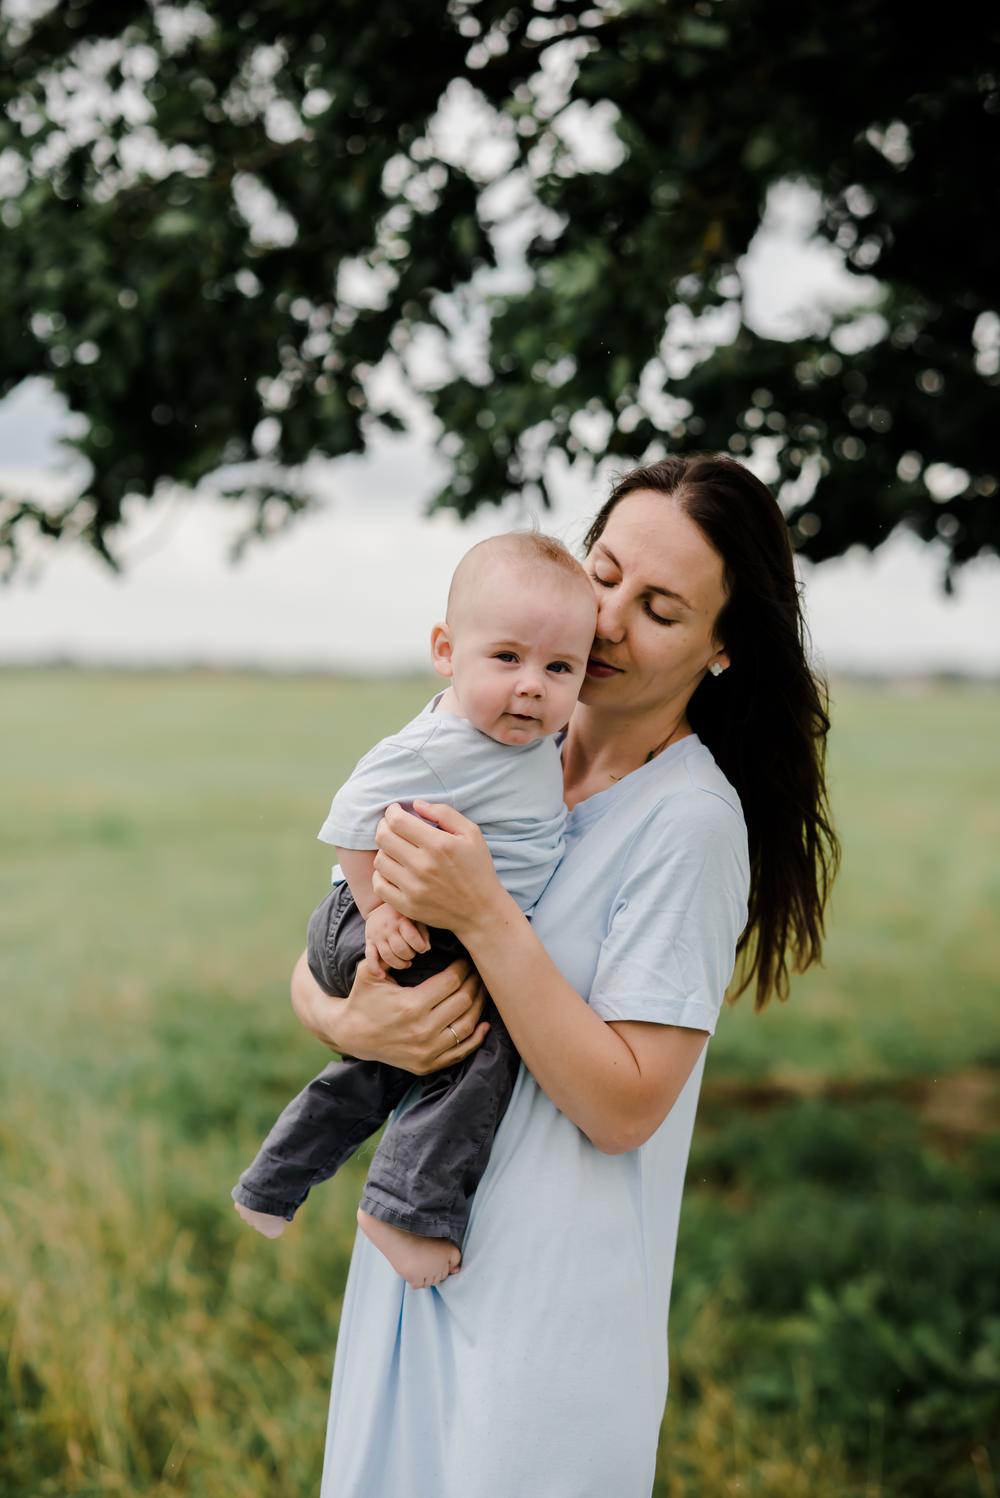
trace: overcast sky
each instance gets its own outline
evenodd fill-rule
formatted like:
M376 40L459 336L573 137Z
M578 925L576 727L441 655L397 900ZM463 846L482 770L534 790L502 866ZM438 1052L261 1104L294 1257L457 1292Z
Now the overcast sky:
M266 545L253 544L238 565L227 560L232 541L246 520L233 507L178 494L153 507L136 505L117 547L127 566L118 577L85 550L37 546L18 580L0 591L0 664L67 658L88 663L204 663L371 671L415 668L426 663L429 628L442 611L450 574L459 556L481 536L525 522L526 513L510 505L463 525L446 513L426 519L422 512L442 476L428 440L386 437L364 459L345 459L316 471L322 506ZM807 611L818 658L828 668L904 673L943 669L1000 675L1000 561L974 562L959 575L957 597L948 599L940 589L941 555L900 534L873 556L859 551L817 568L803 567ZM793 194L778 198L742 267L751 317L762 332L790 334L822 304L831 306L848 293L833 250L810 242L808 197ZM57 484L65 414L44 383L36 380L0 402L0 491L19 487L46 494ZM605 494L604 484L565 470L556 474L557 509L539 517L542 527L575 546Z

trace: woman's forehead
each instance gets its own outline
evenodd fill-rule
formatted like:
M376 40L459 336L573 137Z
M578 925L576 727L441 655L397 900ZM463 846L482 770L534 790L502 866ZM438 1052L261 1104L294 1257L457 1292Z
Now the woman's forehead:
M624 571L634 575L641 574L642 585L682 595L698 608L700 594L702 604L710 605L725 595L725 571L722 557L675 498L652 491L637 491L625 496L612 510L600 539L594 546L594 553L607 552Z

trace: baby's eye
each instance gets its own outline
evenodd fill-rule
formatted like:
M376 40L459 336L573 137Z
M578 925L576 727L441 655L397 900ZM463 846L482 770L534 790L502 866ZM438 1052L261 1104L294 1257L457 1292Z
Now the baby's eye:
M496 654L495 658L505 662L511 661L512 662L517 660L515 652L503 651Z
M567 662L557 661L549 663L546 669L560 674L565 673L571 673L572 669Z

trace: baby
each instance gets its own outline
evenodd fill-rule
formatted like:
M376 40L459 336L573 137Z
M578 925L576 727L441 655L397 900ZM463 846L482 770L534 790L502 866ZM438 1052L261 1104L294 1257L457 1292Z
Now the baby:
M319 837L337 847L342 876L309 920L308 958L314 977L329 994L347 995L360 962L411 987L466 954L453 934L416 924L373 896L375 830L388 803L418 799L449 804L480 826L499 879L529 914L562 856L565 810L560 756L554 735L566 725L582 684L595 632L596 605L589 577L560 542L535 533L513 533L480 542L463 557L451 581L445 622L433 626L431 641L434 670L451 681L411 722L370 749L335 796ZM496 1008L489 1003L487 1038L466 1059L423 1078L419 1097L391 1121L373 1157L358 1216L360 1227L414 1289L436 1284L458 1269L470 1205L518 1073L519 1059ZM412 1074L388 1065L345 1057L329 1066L284 1110L232 1193L238 1213L266 1236L277 1237L315 1184L328 1178L385 1120L416 1081Z

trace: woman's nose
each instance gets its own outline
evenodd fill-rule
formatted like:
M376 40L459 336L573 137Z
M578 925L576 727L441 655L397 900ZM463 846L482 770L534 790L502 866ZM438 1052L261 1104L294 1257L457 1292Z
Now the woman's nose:
M599 598L596 628L597 638L606 640L612 643L618 643L624 637L625 623L625 610L616 591L613 597L606 593Z

